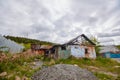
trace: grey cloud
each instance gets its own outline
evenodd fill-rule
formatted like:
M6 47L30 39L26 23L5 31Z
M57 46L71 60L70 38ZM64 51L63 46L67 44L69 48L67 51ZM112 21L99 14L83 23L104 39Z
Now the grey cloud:
M99 38L99 41L102 43L109 42L113 42L115 40L112 38L101 38L103 39Z
M111 30L114 32L120 32L120 28L116 28L116 29Z
M119 38L116 38L116 36L120 36L119 28L120 26L119 21L120 23L119 15L120 17L120 1L118 0L92 0L63 0L56 2L56 0L49 1L49 0L2 0L0 2L0 34L6 34L23 36L27 36L31 38L35 38L36 39L49 41L63 43L83 33L85 34L89 34L98 35L98 39L99 38L103 39L103 42L112 42L112 39L117 40L115 41L119 41ZM108 37L112 37L113 38L111 39Z
M32 29L32 32L38 33L39 32L50 31L54 30L54 26L50 25L45 22L46 23L39 23L33 24L31 25ZM51 27L50 28L50 26L51 26Z
M113 33L100 33L99 32L98 37L109 37L120 36L120 32L115 32Z
M116 27L120 27L120 20L116 22L113 26Z

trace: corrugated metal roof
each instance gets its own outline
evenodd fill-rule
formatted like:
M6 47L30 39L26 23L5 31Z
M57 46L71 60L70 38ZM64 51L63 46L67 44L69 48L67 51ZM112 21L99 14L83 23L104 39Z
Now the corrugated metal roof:
M104 46L100 47L101 51L100 49L100 53L111 52L118 52L120 50L118 48L113 45L109 45L111 46Z
M33 44L31 44L31 48L34 49L38 50L41 49L48 49L52 48L52 46L46 45Z
M86 41L92 45L97 45L91 41L86 35L82 34L83 35L80 35L76 37L64 44L62 45L66 45L70 44L68 45L73 44L71 45L76 44L82 44L83 42L83 37L85 42Z

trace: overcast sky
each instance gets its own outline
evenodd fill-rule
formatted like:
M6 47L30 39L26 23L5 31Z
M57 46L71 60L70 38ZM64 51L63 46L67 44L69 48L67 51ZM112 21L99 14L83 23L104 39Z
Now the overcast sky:
M59 43L63 43L81 34L85 34L88 36L92 35L97 37L102 44L120 44L120 0L0 0L0 34L5 35L21 36L36 39L47 41L55 42Z

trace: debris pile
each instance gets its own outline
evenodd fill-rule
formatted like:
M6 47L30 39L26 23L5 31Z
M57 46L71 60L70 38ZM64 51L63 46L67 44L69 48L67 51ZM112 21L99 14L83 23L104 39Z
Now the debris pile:
M81 69L80 67L72 65L62 64L57 64L59 65L55 65L47 68L43 68L43 69L35 73L31 78L33 80L97 80L97 78L90 72L84 69Z

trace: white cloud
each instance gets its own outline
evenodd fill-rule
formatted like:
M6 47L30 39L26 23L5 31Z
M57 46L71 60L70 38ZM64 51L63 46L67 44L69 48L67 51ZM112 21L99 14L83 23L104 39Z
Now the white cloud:
M63 43L74 37L78 36L80 34L84 33L84 34L97 36L101 39L101 43L102 41L108 42L108 44L113 44L112 40L115 40L116 43L114 44L118 44L119 43L120 31L119 33L120 25L120 17L119 19L120 13L120 8L119 10L120 5L120 1L118 0L58 0L60 1L56 0L0 0L0 34L19 36L23 36L36 39L48 41ZM112 38L107 38L110 37ZM117 34L117 38L116 36Z

